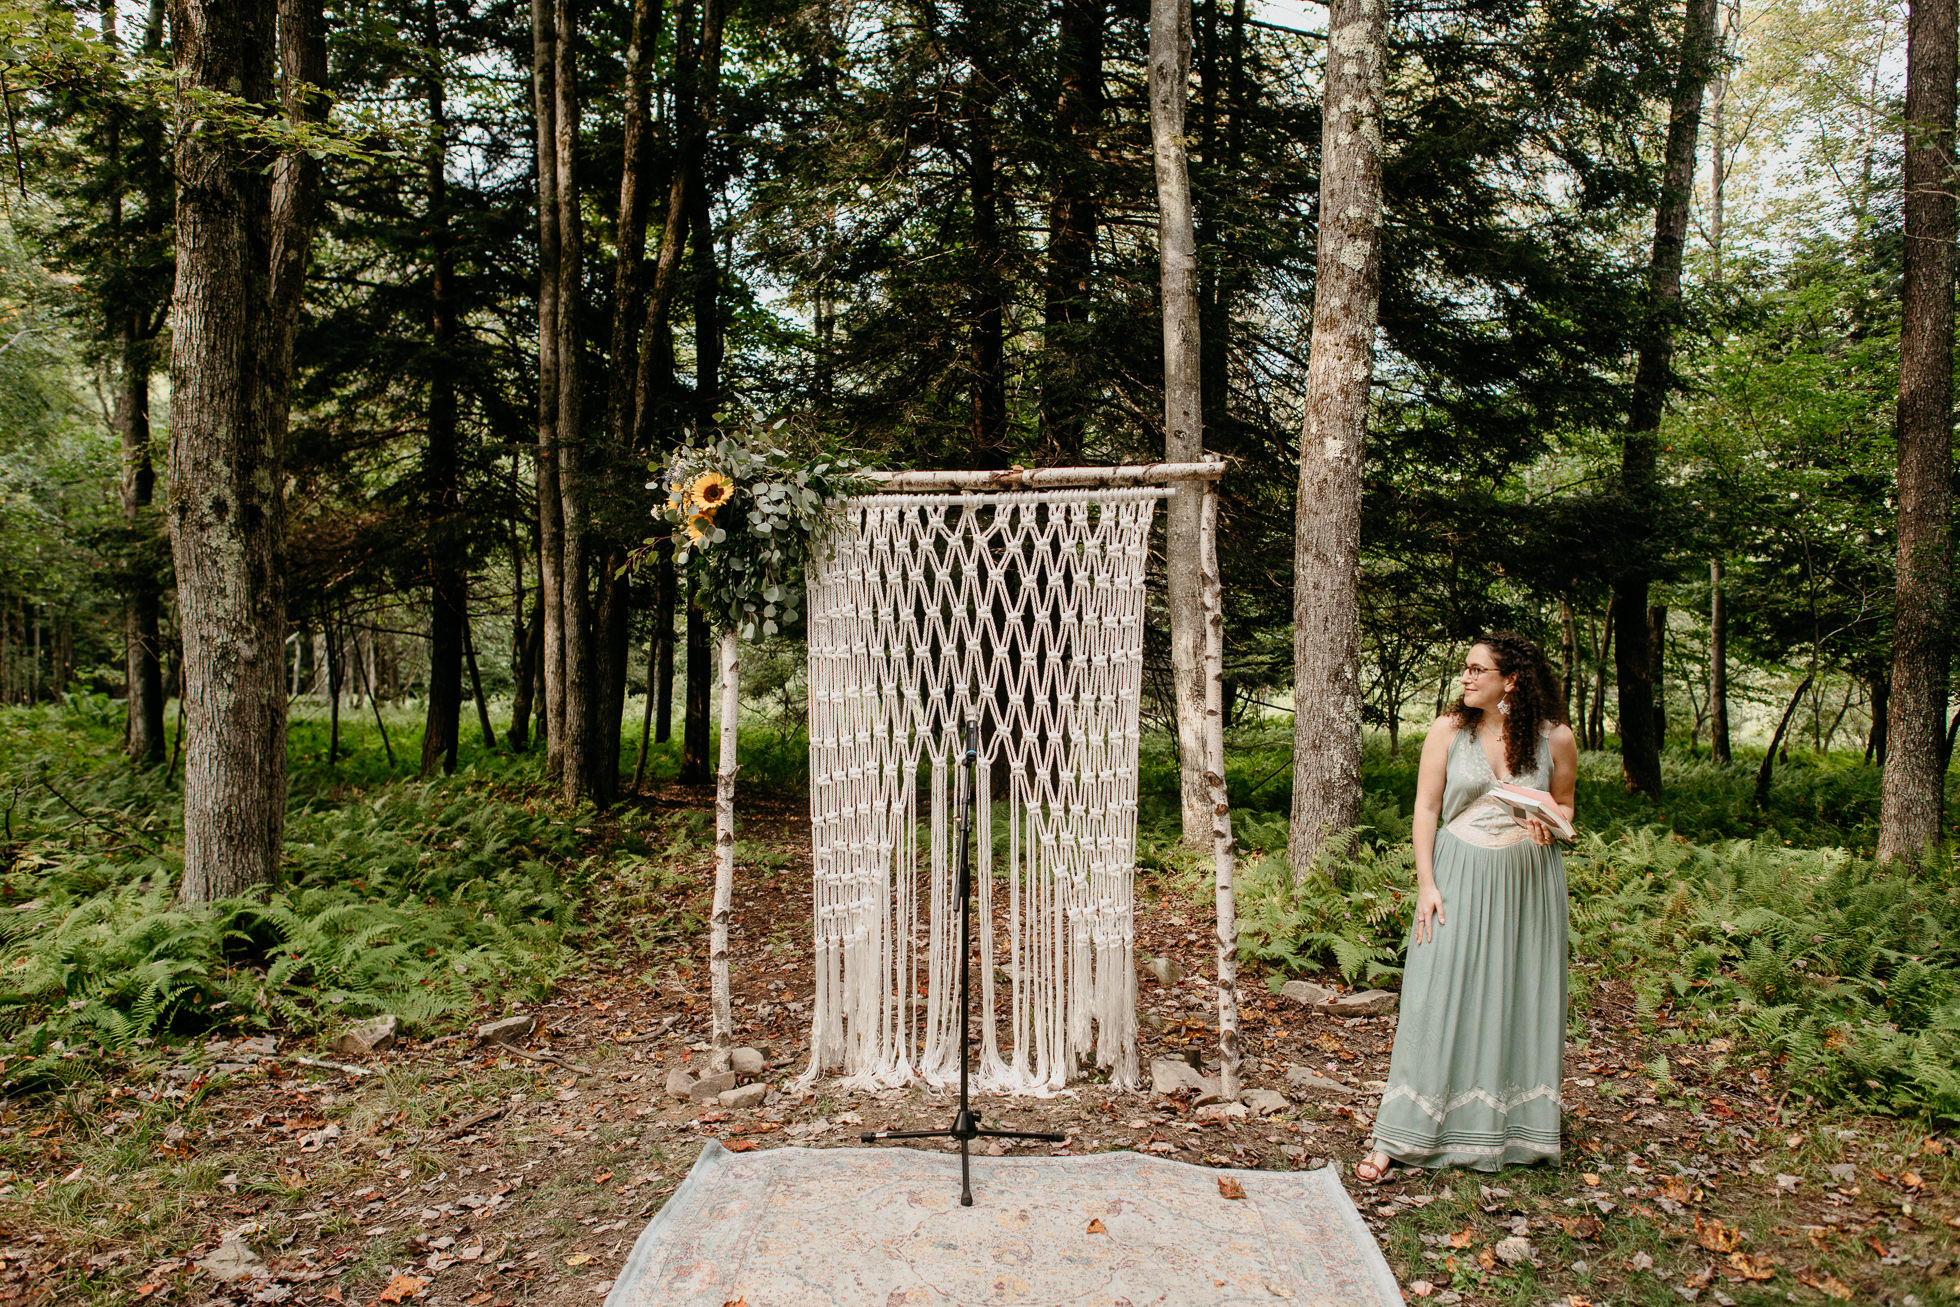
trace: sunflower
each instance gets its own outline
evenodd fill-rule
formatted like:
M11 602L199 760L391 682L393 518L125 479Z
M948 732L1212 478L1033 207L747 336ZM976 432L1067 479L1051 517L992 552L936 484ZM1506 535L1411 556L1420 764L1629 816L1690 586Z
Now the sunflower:
M699 545L713 527L711 516L706 514L700 514L687 517L685 527L689 546Z
M714 512L730 498L734 488L733 481L719 471L710 470L697 476L687 489L687 502L695 511L695 515L711 518Z

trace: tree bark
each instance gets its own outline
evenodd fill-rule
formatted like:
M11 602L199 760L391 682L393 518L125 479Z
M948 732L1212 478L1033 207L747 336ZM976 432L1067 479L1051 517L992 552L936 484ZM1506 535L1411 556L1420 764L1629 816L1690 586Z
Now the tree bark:
M1191 55L1191 0L1151 0L1149 86L1154 165L1158 202L1164 372L1165 457L1169 462L1194 462L1203 458L1202 368L1194 213L1185 143L1187 89ZM1203 677L1204 621L1198 533L1204 488L1191 482L1174 487L1168 507L1166 527L1167 596L1171 629L1173 697L1179 744L1182 837L1189 846L1208 845L1213 826L1209 790L1204 778L1205 691Z
M446 122L439 0L424 0L423 36L429 72L424 85L432 138L425 166L425 199L430 246L431 369L429 379L428 433L424 464L426 566L430 589L430 661L420 775L426 779L439 765L445 774L455 771L459 745L467 591L466 556L459 526L457 405L453 370L448 361L456 332L456 314L450 285L453 273L446 181Z
M1214 879L1221 1094L1230 1101L1239 1097L1241 1059L1237 973L1238 933L1236 923L1235 888L1236 858L1226 783L1222 683L1223 661L1222 589L1216 547L1217 493L1208 482L1201 493L1199 536L1204 639L1202 676L1205 693L1204 767Z
M539 368L536 477L539 529L539 592L542 621L542 658L535 668L544 694L539 727L546 740L546 772L553 780L562 776L564 743L563 522L558 467L559 324L560 310L560 243L557 154L557 30L552 0L532 0L534 110L537 124L536 158L539 242Z
M1638 617L1647 611L1657 506L1658 432L1672 384L1674 333L1682 313L1681 272L1691 204L1702 103L1714 61L1717 0L1687 0L1648 276L1648 296L1622 453L1620 492L1623 500L1626 564L1615 579L1614 595L1621 614L1616 666L1623 771L1628 789L1658 799L1661 795L1660 740L1655 733L1655 701L1649 633Z
M1909 7L1905 128L1904 262L1897 431L1897 572L1888 739L1877 854L1880 861L1916 860L1943 840L1945 771L1942 725L1946 718L1950 651L1953 374L1956 212L1953 169L1956 104L1956 0L1913 0Z
M1731 761L1731 750L1728 707L1727 636L1727 616L1724 591L1724 562L1718 558L1710 561L1710 641L1709 648L1710 670L1709 709L1711 732L1711 754L1715 761L1725 763Z
M1871 712L1872 724L1866 755L1866 763L1874 763L1883 770L1886 762L1888 751L1889 700L1890 686L1888 677L1880 676L1871 687Z
M671 738L674 671L675 622L678 585L673 559L674 553L672 539L667 539L657 546L655 556L655 593L653 618L656 632L656 649L650 692L655 698L654 740L663 744Z
M1103 102L1103 56L1106 13L1104 0L1063 0L1060 12L1059 47L1061 78L1054 122L1060 151L1050 204L1045 294L1041 410L1043 444L1060 464L1080 464L1088 396L1079 380L1084 370L1077 361L1086 343L1083 338L1091 300L1088 283L1092 276L1100 213L1092 156L1098 145Z
M555 0L555 159L558 224L557 404L556 427L562 550L559 581L563 730L553 734L553 748L561 757L560 792L567 804L602 798L598 756L598 720L604 694L598 681L600 657L591 584L597 541L591 529L591 460L583 434L583 220L578 186L577 147L581 116L577 72L577 0Z
M1791 697L1779 721L1759 769L1754 792L1755 803L1760 809L1767 804L1778 752L1784 740L1791 720L1813 680L1812 675L1806 675Z
M122 455L122 504L130 548L130 565L125 573L124 628L126 659L127 755L141 767L152 767L165 761L165 695L162 677L160 631L162 598L151 555L156 532L149 396L152 344L127 328L119 342L120 363L114 417Z
M1617 604L1615 598L1610 597L1602 622L1595 662L1592 703L1588 724L1588 748L1595 750L1604 749L1604 707L1608 658L1612 651Z
M516 752L527 751L530 745L531 723L535 702L533 691L540 679L544 649L545 612L543 597L534 603L532 617L524 627L518 657L514 661L513 675L514 679L512 721L507 737L511 749Z
M481 675L473 645L473 637L467 615L462 625L463 650L472 694L486 751L496 749L496 739L482 685Z
M1574 693L1578 683L1578 636L1576 612L1570 596L1562 595L1560 599L1561 663L1560 689L1561 701L1569 721L1573 720Z
M1651 605L1648 611L1648 636L1650 681L1653 691L1653 729L1657 748L1664 748L1667 735L1666 719L1665 658L1668 609L1666 605Z
M739 644L736 632L730 628L719 635L720 684L720 738L715 803L716 829L715 879L710 922L710 957L712 1022L710 1070L719 1072L729 1068L733 1046L733 1020L728 948L735 856L735 790L738 768Z
M183 899L195 903L240 894L276 878L282 841L287 774L283 681L285 516L283 449L289 405L293 330L305 277L319 191L319 163L302 151L281 155L217 122L192 121L177 136L176 278L172 339L172 435L169 508L187 676ZM319 0L179 0L175 62L180 85L275 108L291 120L324 118L325 49Z
M1357 595L1361 484L1378 315L1382 198L1381 115L1385 73L1385 20L1381 0L1332 0L1323 110L1322 169L1315 298L1296 509L1294 624L1294 783L1288 851L1296 878L1303 876L1327 842L1357 825L1360 811L1360 640Z

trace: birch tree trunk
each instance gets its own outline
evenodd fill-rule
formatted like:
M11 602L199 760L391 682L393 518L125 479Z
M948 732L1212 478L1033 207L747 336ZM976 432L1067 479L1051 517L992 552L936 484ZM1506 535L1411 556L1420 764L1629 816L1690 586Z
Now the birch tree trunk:
M1901 376L1897 426L1897 575L1888 735L1877 857L1882 861L1916 858L1942 841L1946 760L1942 726L1946 718L1950 650L1953 373L1956 211L1953 165L1956 107L1956 8L1954 0L1912 0L1908 21L1908 80L1905 110L1904 282L1902 295Z
M198 903L237 894L274 878L281 849L287 776L284 677L284 445L289 401L293 330L307 266L319 190L319 164L302 152L276 156L223 123L193 121L177 137L176 273L171 364L173 395L169 509L186 672L187 734L184 792L184 900ZM179 84L277 109L292 120L324 117L325 48L318 0L182 0L175 25Z
M710 959L712 1024L710 1068L717 1072L729 1069L733 1045L732 1001L728 954L728 938L735 856L735 788L738 769L739 643L735 630L729 628L720 633L720 739L715 804L716 826L715 880L710 925Z
M1714 60L1717 0L1687 0L1648 276L1648 299L1622 452L1621 482L1628 563L1615 579L1614 598L1620 617L1615 666L1623 769L1628 789L1658 799L1662 790L1649 627L1640 619L1647 611L1656 513L1658 434L1672 382L1674 332L1682 313L1681 271L1690 213L1702 103Z
M1191 54L1191 0L1151 0L1149 89L1155 175L1159 210L1159 241L1165 386L1165 457L1168 462L1194 462L1203 458L1202 371L1194 215L1185 144L1185 118ZM1202 848L1211 837L1210 797L1204 778L1205 698L1203 659L1205 632L1198 538L1203 491L1194 483L1176 486L1167 507L1166 565L1173 666L1173 693L1179 745L1182 833L1185 843Z
M1210 482L1201 489L1200 547L1201 595L1204 637L1202 683L1205 691L1204 764L1211 851L1214 865L1221 1094L1230 1101L1239 1097L1241 1060L1236 959L1235 849L1224 770L1225 764L1222 680L1223 662L1222 588L1216 547L1217 495Z
M1303 876L1327 841L1358 824L1360 807L1360 639L1357 594L1361 482L1378 310L1382 195L1381 112L1385 72L1384 0L1332 0L1323 109L1322 173L1315 298L1296 511L1294 622L1294 782L1288 850L1296 878Z
M1724 563L1718 558L1710 561L1710 672L1709 705L1711 737L1711 754L1715 761L1726 763L1731 760L1728 708L1728 685L1726 652L1727 620L1724 593Z

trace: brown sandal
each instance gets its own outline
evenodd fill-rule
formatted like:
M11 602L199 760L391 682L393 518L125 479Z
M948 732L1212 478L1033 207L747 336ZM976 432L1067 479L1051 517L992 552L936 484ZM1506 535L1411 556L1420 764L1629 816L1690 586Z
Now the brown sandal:
M1393 1160L1385 1153L1376 1150L1367 1157L1357 1162L1354 1167L1355 1174L1362 1182L1371 1186L1380 1184L1385 1181L1393 1167ZM1372 1159L1376 1156L1381 1156L1384 1160L1378 1164Z

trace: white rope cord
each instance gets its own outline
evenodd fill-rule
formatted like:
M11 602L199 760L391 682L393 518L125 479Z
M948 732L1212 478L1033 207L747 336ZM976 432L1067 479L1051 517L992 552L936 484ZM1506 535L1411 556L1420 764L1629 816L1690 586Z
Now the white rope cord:
M871 1087L957 1079L960 969L953 802L962 723L981 721L975 869L980 1013L976 1085L985 1090L1045 1093L1061 1089L1088 1055L1121 1087L1137 1086L1133 890L1145 582L1150 526L1162 488L939 495L877 494L848 500L813 560L808 615L810 741L817 980L808 1081L839 1068L849 1085ZM1007 778L1006 810L997 829L993 812L993 768ZM997 875L1004 881L1006 917L996 925ZM920 831L920 783L927 787L924 838ZM1008 991L1003 1004L995 976L1002 963Z

